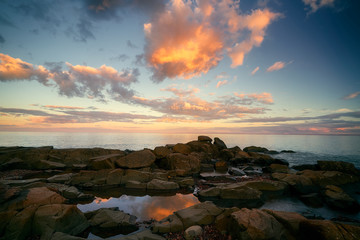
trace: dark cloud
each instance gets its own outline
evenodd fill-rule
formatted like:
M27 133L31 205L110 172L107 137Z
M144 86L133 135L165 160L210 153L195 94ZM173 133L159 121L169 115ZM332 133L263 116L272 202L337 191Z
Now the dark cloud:
M115 57L111 57L110 60L114 60L123 62L124 61L128 60L130 57L128 55L124 54L121 54Z
M93 18L103 20L109 20L114 19L121 20L123 14L129 10L137 11L141 11L142 13L151 14L151 15L163 10L165 6L165 0L151 0L153 1L145 0L84 0L84 8L88 15Z
M72 36L75 41L87 42L87 40L91 39L95 39L95 37L93 33L92 34L93 27L93 23L88 20L81 18L77 24L76 23L75 30L72 26L68 28L65 32L66 35L68 36Z
M127 40L127 46L131 48L137 49L138 47L129 40Z
M25 115L42 116L50 116L52 115L44 111L38 110L21 109L17 108L6 108L0 107L0 112L3 113L17 115Z

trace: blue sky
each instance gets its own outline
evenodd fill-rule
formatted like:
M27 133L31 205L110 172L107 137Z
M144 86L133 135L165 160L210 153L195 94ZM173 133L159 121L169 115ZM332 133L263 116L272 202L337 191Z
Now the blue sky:
M240 0L156 1L93 0L71 1L19 1L0 0L0 131L40 131L155 132L293 134L360 134L360 31L359 2L355 0L264 0L260 1Z

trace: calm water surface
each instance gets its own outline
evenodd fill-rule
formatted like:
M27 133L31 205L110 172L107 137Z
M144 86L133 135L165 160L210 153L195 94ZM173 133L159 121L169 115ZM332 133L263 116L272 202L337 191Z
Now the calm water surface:
M242 148L253 145L260 146L279 151L288 149L296 151L296 154L284 154L276 155L277 158L283 158L289 161L291 165L309 163L314 163L318 160L339 160L351 162L360 168L360 136L327 136L305 135L253 135L231 134L209 134L211 138L218 137L222 139L229 147L238 146ZM0 146L53 146L56 148L86 148L99 147L126 150L124 149L139 150L145 148L153 148L167 144L184 143L197 139L198 134L162 134L140 133L40 133L18 132L0 132Z

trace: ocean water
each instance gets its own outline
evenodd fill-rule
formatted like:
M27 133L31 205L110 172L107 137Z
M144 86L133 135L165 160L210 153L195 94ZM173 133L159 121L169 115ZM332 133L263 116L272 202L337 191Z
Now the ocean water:
M278 151L285 150L292 150L297 153L286 153L274 155L274 157L288 160L290 165L307 164L316 163L317 160L328 160L345 161L354 163L356 167L360 168L360 136L334 136L312 135L259 135L237 134L208 134L210 138L218 137L224 141L228 147L238 146L243 149L247 146L255 145ZM0 132L0 146L28 146L26 147L53 146L56 148L91 148L96 147L125 150L125 149L138 150L145 148L153 149L157 146L162 146L168 144L185 143L197 139L198 134L166 134L144 133L76 133L38 132L34 133L30 132Z

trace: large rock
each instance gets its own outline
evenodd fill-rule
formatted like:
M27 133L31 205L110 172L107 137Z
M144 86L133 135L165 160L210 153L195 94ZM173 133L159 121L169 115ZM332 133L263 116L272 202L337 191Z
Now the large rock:
M179 185L177 183L169 181L165 181L157 179L154 179L147 183L147 189L150 190L174 190L179 189Z
M169 148L162 146L158 146L160 147L156 147L153 152L155 154L156 158L166 158L166 156L170 154L172 152Z
M183 170L185 175L192 173L194 173L199 172L200 168L200 160L196 157L191 154L190 155L186 155L179 153L172 153L167 156L168 166L169 169L174 170Z
M360 179L360 177L336 171L319 171L306 170L296 173L302 176L304 176L308 178L312 181L312 183L318 186L324 187L327 185L335 185L337 186L350 183L358 182Z
M109 172L114 171L110 169L105 169L96 171L83 170L73 176L70 182L72 184L70 185L75 185L83 187L91 187L99 185L103 185L106 184Z
M50 176L47 180L47 182L52 183L65 183L69 182L74 174L72 173L69 173L65 174L61 174L55 175L51 177Z
M123 212L115 208L111 209L102 208L92 212L90 212L85 215L90 217L89 222L93 229L97 232L101 233L109 231L119 232L125 234L132 232L138 229L136 225L136 217L132 215Z
M151 166L155 161L156 158L154 154L149 150L144 150L133 152L125 156L115 160L116 165L121 168L142 168Z
M215 137L214 140L214 145L218 147L219 150L226 149L227 149L227 147L225 143L220 139L217 137Z
M44 160L40 160L32 163L31 166L35 169L43 170L50 169L63 169L67 166L65 164L57 162L50 161Z
M307 221L307 219L301 215L297 213L293 212L276 211L272 210L264 209L263 211L271 215L288 230L289 230L290 233L295 236L298 236L299 234L300 223L304 221Z
M360 175L360 171L359 170L355 168L354 164L348 162L340 161L318 161L317 164L320 170L327 171L337 171L350 174L356 175Z
M315 192L319 190L319 186L314 185L311 179L305 175L292 174L280 173L272 173L272 178L276 180L282 181L288 184L294 191L302 194L306 194Z
M231 214L232 219L232 223L229 227L232 235L239 239L246 240L251 240L258 239L256 240L269 239L289 239L289 235L282 225L271 215L263 211L256 209L251 209L244 208L239 211L235 212Z
M173 148L173 151L177 153L179 153L187 155L191 153L191 149L190 146L189 146L185 144L180 143L176 144Z
M183 231L184 227L182 222L179 217L176 216L178 215L173 214L159 221L154 223L154 225L152 229L152 232L157 233L163 233L174 232L172 233Z
M122 184L126 184L126 182L131 181L136 181L144 183L149 182L152 178L152 173L143 171L135 170L131 169L127 169L124 176L122 176Z
M110 171L107 176L106 180L106 184L109 185L120 185L122 182L122 178L125 172L123 169L115 169L111 171Z
M198 152L202 152L208 155L209 156L213 157L217 156L218 152L218 150L216 146L207 141L192 141L187 143L187 145L189 145L191 147L192 151Z
M198 136L198 141L203 142L207 142L211 143L212 141L212 139L210 137L206 136Z
M248 146L250 147L245 147L243 150L243 151L248 152L262 152L260 153L268 152L268 149L263 147L253 146Z
M93 158L90 159L90 168L95 170L108 169L113 169L115 166L114 161L120 157L125 156L122 154L110 154L108 155L100 156Z
M76 235L82 232L87 228L88 228L89 224L83 213L75 205L55 204L45 205L38 208L35 213L33 221L33 233L37 235L41 235L43 237L40 239L50 239L54 232L61 232L66 233L72 235Z
M325 197L325 202L331 207L336 208L334 209L348 210L346 211L356 212L360 210L358 202L347 194L339 187L333 185L329 185L325 187L325 191L323 193L324 199Z
M191 240L196 239L201 236L203 232L202 227L198 225L193 225L195 226L192 226L186 229L184 233L184 238L187 240Z
M215 222L215 227L221 232L226 232L228 229L228 227L231 223L231 215L232 213L240 210L240 209L236 207L231 207L233 208L228 208L224 209L223 213L222 213L216 217Z
M355 240L360 239L360 227L356 226L338 223L333 222L325 220L310 220L306 221L300 222L300 226L299 230L301 239L314 240Z
M217 216L223 212L223 210L219 208L211 202L203 202L181 210L175 212L175 214L182 222L184 226L184 228L187 228L194 225L206 225L210 224L214 222L216 216Z

